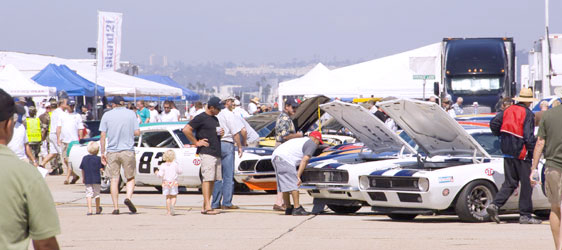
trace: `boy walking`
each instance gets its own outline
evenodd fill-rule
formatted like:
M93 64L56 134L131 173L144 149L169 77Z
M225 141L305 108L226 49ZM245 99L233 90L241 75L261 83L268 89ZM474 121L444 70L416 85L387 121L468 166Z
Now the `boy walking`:
M86 197L87 201L88 211L87 215L92 215L92 198L95 198L96 208L96 214L101 214L102 208L100 205L100 197L101 175L100 171L104 169L104 167L101 162L101 158L97 155L99 151L99 146L97 142L89 142L87 146L87 150L89 155L84 156L81 163L80 168L82 170L83 182L86 188Z

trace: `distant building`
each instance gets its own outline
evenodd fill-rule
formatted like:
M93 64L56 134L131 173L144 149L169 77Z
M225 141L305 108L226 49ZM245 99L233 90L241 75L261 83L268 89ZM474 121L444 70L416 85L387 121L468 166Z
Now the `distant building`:
M149 57L149 65L152 66L160 66L164 67L168 66L168 61L167 56L162 56L154 54L151 54Z

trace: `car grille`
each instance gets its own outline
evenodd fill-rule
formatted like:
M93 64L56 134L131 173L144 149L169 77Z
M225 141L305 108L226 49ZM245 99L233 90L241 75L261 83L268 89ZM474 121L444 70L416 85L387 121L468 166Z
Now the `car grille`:
M388 190L411 191L420 191L418 184L418 178L404 177L375 177L369 176L369 182L370 189L374 189L381 190L379 189Z
M271 160L267 159L268 160L262 160L258 161L255 167L255 171L258 172L274 172L274 169Z
M239 171L254 171L254 168L258 160L248 160L240 162L239 167Z
M305 170L301 178L303 183L328 183L332 184L334 183L343 184L348 183L349 176L347 170L327 169L305 169Z

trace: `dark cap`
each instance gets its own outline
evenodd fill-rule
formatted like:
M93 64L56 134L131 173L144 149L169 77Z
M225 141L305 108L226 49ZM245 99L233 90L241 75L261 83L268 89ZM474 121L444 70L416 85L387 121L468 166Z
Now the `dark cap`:
M114 96L112 100L112 103L119 105L123 105L124 103L124 98L120 96Z
M285 102L285 105L289 105L295 108L299 106L299 104L295 98L289 97L291 98L287 98Z
M10 119L16 111L15 104L15 103L12 97L6 92L2 89L0 87L0 121L4 121Z
M68 105L73 106L77 105L75 104L77 103L73 100L69 100Z
M26 112L25 108L23 108L25 107L19 104L16 104L15 107L15 113L17 113L19 115L24 115Z
M224 108L224 104L221 102L220 98L216 97L217 96L213 96L209 99L208 104L209 107L214 107L220 110Z

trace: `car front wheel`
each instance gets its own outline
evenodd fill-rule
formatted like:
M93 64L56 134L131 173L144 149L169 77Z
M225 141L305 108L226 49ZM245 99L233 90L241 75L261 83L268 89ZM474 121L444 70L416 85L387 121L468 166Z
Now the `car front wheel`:
M470 222L482 222L489 221L490 217L486 210L487 207L491 204L496 193L496 191L492 184L486 181L480 180L471 182L463 188L457 199L455 206L455 210L461 221Z
M106 174L102 174L101 179L100 192L103 193L110 193L111 179L110 177L105 175ZM125 186L125 184L120 177L119 180L118 190L120 193L121 189Z
M339 205L327 204L328 208L329 208L333 211L338 214L349 214L354 213L361 209L361 206L347 206Z

